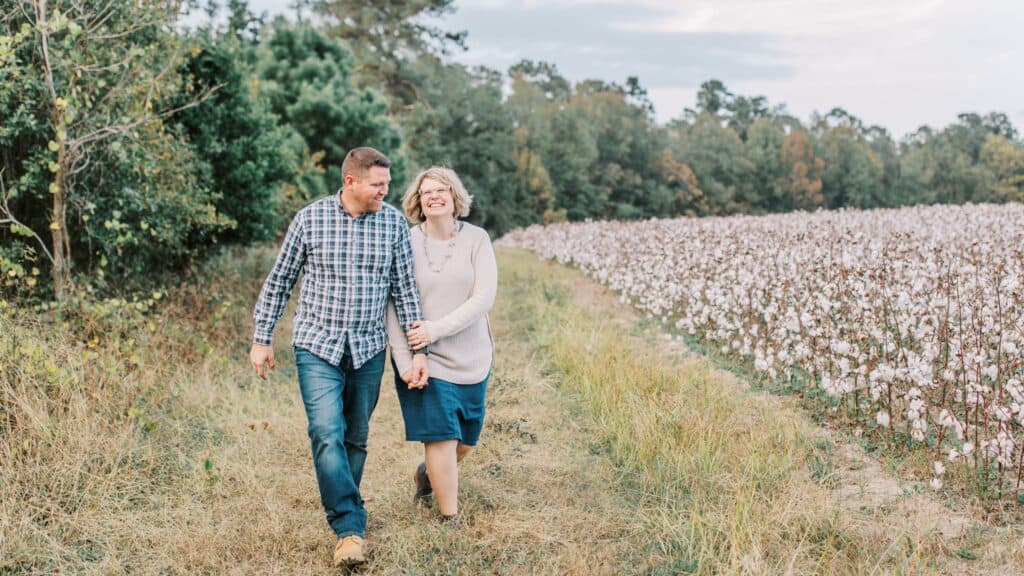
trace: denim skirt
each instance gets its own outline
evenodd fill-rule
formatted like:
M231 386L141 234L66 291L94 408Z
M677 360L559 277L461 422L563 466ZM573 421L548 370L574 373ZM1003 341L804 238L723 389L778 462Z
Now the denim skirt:
M485 397L489 376L482 381L471 385L457 384L433 377L428 378L428 385L422 389L409 390L406 384L399 376L394 377L404 422L407 441L430 442L457 440L464 445L473 446L477 444L482 429L485 412Z

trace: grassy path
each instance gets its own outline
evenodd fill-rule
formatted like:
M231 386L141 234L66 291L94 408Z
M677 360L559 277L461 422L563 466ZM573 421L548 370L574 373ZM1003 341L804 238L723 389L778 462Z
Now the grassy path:
M878 466L834 442L785 399L749 392L740 381L667 342L618 304L617 298L576 272L542 262L526 252L499 249L500 289L492 320L498 356L489 391L488 415L481 443L462 466L463 530L453 531L437 524L434 511L411 506L411 472L421 457L419 445L404 442L398 404L389 373L371 427L370 453L363 485L368 502L370 561L358 574L1004 574L1020 572L1021 539L951 514L926 494L894 490ZM129 333L133 360L101 361L126 345L109 334L98 346L99 360L81 352L82 345L33 335L38 328L23 322L1 327L0 347L21 363L0 365L0 459L0 574L337 574L329 565L333 542L320 508L288 340L290 325L283 320L276 345L280 367L267 384L253 378L245 365L249 310L271 254L236 254L199 293L180 297L142 333ZM34 348L54 350L63 364L55 369L41 353L35 369ZM53 382L76 382L55 390Z

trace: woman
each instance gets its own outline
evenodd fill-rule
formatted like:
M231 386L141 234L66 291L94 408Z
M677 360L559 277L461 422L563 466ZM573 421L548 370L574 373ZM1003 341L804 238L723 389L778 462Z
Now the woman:
M494 301L497 281L496 262L488 234L483 229L458 219L468 215L472 199L453 170L432 166L417 175L404 194L403 207L408 218L417 225L411 231L415 273L425 320L414 324L407 333L403 333L392 305L388 311L388 330L398 395L405 423L407 440L424 443L424 460L414 473L416 503L433 493L444 521L458 526L458 464L478 441L484 417L486 387L493 360L493 346L487 315ZM427 385L416 389L411 382L411 349L418 350L429 345Z

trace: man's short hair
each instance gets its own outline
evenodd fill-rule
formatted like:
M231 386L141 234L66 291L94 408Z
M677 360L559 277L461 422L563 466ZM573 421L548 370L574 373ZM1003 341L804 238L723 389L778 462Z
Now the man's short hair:
M347 153L342 164L342 175L343 183L345 175L351 175L355 178L360 178L366 175L367 171L372 167L377 166L385 168L390 168L391 164L390 160L381 152L371 147L359 147L351 150Z

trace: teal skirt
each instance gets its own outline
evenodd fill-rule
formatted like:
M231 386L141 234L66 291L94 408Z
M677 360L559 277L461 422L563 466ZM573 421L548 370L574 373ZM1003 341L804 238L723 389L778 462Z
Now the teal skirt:
M479 383L467 385L458 384L430 377L426 388L409 390L405 382L398 376L396 371L395 383L405 426L407 441L433 442L457 439L462 445L473 446L477 444L482 429L485 413L485 395L489 376Z

